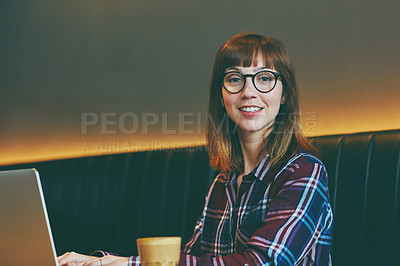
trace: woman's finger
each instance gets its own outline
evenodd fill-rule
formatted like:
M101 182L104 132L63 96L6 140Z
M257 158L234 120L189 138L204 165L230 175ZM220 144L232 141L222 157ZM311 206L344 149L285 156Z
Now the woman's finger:
M57 260L61 260L67 256L68 256L70 252L67 252L62 255L58 257L57 256Z
M76 253L77 252L68 252L58 258L58 263L61 265L63 265L67 263L82 263L89 260L96 258L97 257L93 257Z
M58 263L61 265L63 265L68 262L76 262L77 260L77 256L80 255L74 252L67 252L61 256L56 259L58 259Z
M83 264L85 266L104 266L108 265L109 266L119 266L119 265L123 266L127 266L129 262L129 258L127 257L121 257L110 255L108 255L103 257L88 261Z

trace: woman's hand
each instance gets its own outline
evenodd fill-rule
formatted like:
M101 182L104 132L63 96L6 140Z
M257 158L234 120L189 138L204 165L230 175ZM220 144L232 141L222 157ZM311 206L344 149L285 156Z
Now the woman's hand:
M57 259L60 266L65 265L84 265L85 262L92 261L96 259L98 259L98 257L84 255L73 252L68 252L58 257Z
M97 257L84 255L73 252L68 252L63 255L59 257L58 258L58 262L60 266L66 265L77 266L103 266L107 265L116 266L127 266L129 262L129 258L127 257L121 257L110 255L109 255L102 257Z

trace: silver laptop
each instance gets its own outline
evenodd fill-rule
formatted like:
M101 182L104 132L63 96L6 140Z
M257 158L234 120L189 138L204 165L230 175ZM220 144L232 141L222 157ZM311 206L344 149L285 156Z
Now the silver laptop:
M16 265L20 266L25 265L39 265L43 266L50 265L58 265L56 257L55 249L40 181L39 174L35 169L26 169L24 170L0 171L0 265Z

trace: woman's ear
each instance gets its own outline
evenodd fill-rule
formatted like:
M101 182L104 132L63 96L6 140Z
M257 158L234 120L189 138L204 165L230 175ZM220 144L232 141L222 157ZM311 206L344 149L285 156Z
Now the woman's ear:
M280 104L281 104L281 105L285 103L285 96L282 96Z
M223 97L220 98L221 104L221 105L224 109L225 107Z

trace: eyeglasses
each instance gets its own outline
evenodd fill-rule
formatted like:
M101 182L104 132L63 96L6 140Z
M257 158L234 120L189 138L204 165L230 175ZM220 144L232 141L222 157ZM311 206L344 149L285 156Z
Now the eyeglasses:
M228 92L233 93L238 93L244 89L246 81L246 77L251 77L254 86L258 91L263 93L267 93L271 91L275 88L278 78L283 76L278 73L271 71L267 70L263 70L258 72L254 74L247 74L245 75L239 72L235 71L228 72L224 74L223 79L223 86Z

